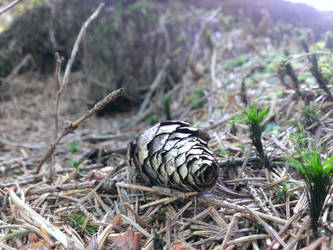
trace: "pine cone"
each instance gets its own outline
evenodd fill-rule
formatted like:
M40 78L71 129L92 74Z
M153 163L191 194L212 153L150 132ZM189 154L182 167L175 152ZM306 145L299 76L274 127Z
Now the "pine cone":
M145 181L151 185L157 185L175 188L180 190L197 191L203 191L211 188L215 186L217 179L217 162L212 153L207 146L209 138L208 134L196 128L190 127L188 123L177 121L168 121L157 124L140 134L129 146L129 157L130 165L136 167Z

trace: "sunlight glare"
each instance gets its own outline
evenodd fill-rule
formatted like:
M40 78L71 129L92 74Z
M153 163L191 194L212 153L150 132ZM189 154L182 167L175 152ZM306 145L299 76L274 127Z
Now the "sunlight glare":
M312 6L319 10L328 11L333 11L333 0L288 0L286 1L297 3L304 3Z

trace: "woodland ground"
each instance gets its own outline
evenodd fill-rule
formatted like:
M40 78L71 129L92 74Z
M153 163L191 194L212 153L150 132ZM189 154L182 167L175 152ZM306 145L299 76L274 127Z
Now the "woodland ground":
M258 28L246 20L238 23L228 23L216 12L204 18L201 26L204 31L197 34L198 41L210 39L211 46L202 47L193 45L191 61L180 81L167 90L162 86L157 86L146 94L147 105L141 109L111 116L92 117L81 125L74 133L63 138L50 160L45 163L39 174L35 173L38 164L55 138L55 118L56 84L55 77L29 72L22 75L15 75L2 82L0 96L0 249L26 249L30 246L41 249L63 249L66 244L68 249L82 247L93 249L104 244L103 249L136 249L143 247L150 249L192 249L300 249L333 248L331 237L333 230L333 192L329 193L321 217L320 237L313 237L309 224L306 195L302 178L292 167L282 163L286 155L296 156L296 146L292 138L313 138L312 145L322 144L326 154L333 155L333 103L310 71L313 65L309 58L315 51L319 64L320 71L328 83L328 89L332 91L332 54L325 37L320 41L312 41L311 33L281 23L278 29L268 29L267 34L256 34ZM126 151L128 143L143 130L158 122L166 119L168 107L172 119L188 121L192 126L201 128L211 135L209 145L216 155L220 166L218 184L213 191L202 193L181 193L166 188L150 187L133 179L133 169L127 164ZM274 167L269 171L257 163L255 151L251 144L247 127L233 119L241 114L254 103L261 109L268 107L270 115L265 121L266 125L263 140L265 149ZM83 72L73 72L60 102L60 131L71 121L76 120L87 111L85 77ZM223 23L223 31L206 32L205 23ZM300 41L302 37L309 45L312 53L305 53ZM297 80L293 80L287 66L291 64ZM20 204L10 190L14 190L25 204ZM221 184L234 191L234 195L223 191Z

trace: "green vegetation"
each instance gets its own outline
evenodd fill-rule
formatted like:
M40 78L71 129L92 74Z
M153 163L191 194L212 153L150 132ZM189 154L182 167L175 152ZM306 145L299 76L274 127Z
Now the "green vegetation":
M35 231L31 230L22 230L20 231L19 231L12 233L6 235L0 238L0 241L4 241L8 240L21 236L26 236Z
M75 153L79 152L79 145L78 141L73 141L69 143L68 146L69 149L71 153Z
M226 106L222 103L220 103L214 106L216 107L214 108L218 109L222 109Z
M325 200L327 196L333 180L333 156L322 161L321 155L322 147L317 147L313 152L309 150L303 154L300 160L291 157L287 157L287 163L292 166L296 168L300 172L306 183L307 192L309 203L309 209L311 221L311 228L315 237L318 237L319 219Z
M262 136L263 132L265 129L265 125L261 124L265 118L269 116L267 107L265 108L260 112L258 110L255 104L252 108L248 107L248 111L245 111L244 115L238 118L237 119L242 122L243 122L249 127L250 137L250 138L258 153L261 160L265 167L270 168L270 163L265 153L262 142Z
M294 196L294 195L290 190L290 185L288 185L289 180L287 179L285 180L284 180L281 187L279 186L276 190L276 198L275 196L274 202L279 203L285 202L287 198L287 196Z
M71 162L72 167L76 169L78 169L78 168L80 164L78 160L76 159L72 159Z
M203 90L200 88L195 88L193 93L190 97L190 100L194 109L198 109L202 108L204 103L203 104L202 98L204 94L203 95Z
M146 120L150 125L154 125L157 121L156 117L153 115L152 115L148 117L147 116Z
M170 111L170 102L171 98L169 97L163 97L162 102L163 108L163 112L165 116L166 120L172 120L171 114Z
M218 149L218 153L222 156L226 156L229 155L228 151L225 150L219 147Z
M226 64L227 69L230 71L234 70L234 69L239 67L246 63L249 59L248 56L244 55L242 55L238 57L233 59L226 60L225 64Z
M305 135L305 131L303 127L302 126L299 130L299 132L291 134L290 137L290 138L294 143L296 146L296 153L299 155L294 158L300 157L303 154L304 150L308 148L308 142L312 140L310 137L306 137Z
M92 226L89 221L87 222L86 223L87 217L85 214L81 213L77 213L73 212L73 213L65 215L64 214L65 219L69 225L77 231L81 236L83 232L84 232L91 236L96 233L98 229L96 226Z
M303 113L302 111L303 117L303 123L305 127L309 126L316 122L318 122L321 115L319 111L318 113L316 106L311 102L311 103L303 108Z

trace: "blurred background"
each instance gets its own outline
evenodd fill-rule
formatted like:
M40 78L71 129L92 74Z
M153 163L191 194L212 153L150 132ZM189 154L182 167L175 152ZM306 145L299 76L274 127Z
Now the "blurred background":
M195 37L198 32L205 32L196 52L198 56L206 50L223 43L230 44L233 39L233 47L225 55L226 59L254 50L245 41L251 42L251 38L264 37L270 39L275 46L292 43L297 38L309 33L309 42L315 42L324 38L325 31L333 30L333 12L329 11L330 1L307 1L311 5L280 0L257 0L253 1L237 0L213 0L204 2L195 0L177 1L134 1L107 1L107 5L100 17L89 28L74 64L73 71L82 73L87 81L86 93L82 93L87 104L93 104L108 92L121 86L127 89L126 95L108 108L105 112L123 112L138 106L160 70L168 64L163 85L166 91L179 82L191 60L191 49L195 42ZM20 64L19 73L33 71L45 74L52 74L55 69L54 52L59 52L63 60L63 66L66 64L76 37L83 22L96 7L98 1L84 0L80 1L70 0L43 1L35 0L21 2L0 16L0 77L5 78ZM220 9L217 19L206 23L209 27L203 31L201 26L209 13L217 9ZM5 7L10 1L2 0L1 8ZM232 33L232 40L227 32ZM31 63L24 63L24 58ZM319 9L314 8L316 2Z

